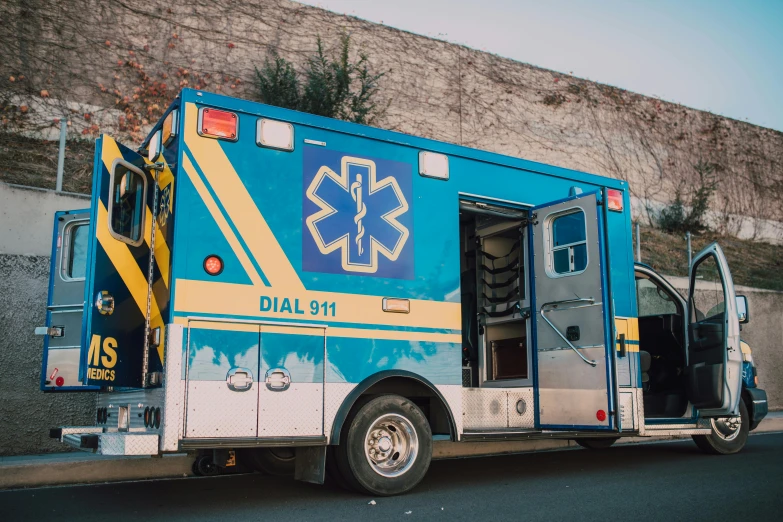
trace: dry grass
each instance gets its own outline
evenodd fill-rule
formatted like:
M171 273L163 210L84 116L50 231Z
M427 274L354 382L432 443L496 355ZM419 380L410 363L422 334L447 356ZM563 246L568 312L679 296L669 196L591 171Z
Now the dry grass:
M1 132L0 137L0 180L9 183L53 189L55 188L58 156L59 142L34 139L15 134ZM63 181L63 191L90 194L92 181L92 165L95 145L93 140L69 139L66 143L66 150Z
M713 233L707 232L698 236L692 236L692 249L694 255L714 240L719 243L727 257L735 284L783 291L783 246L738 239L731 237L718 236ZM641 227L641 260L663 274L681 276L687 276L687 248L684 236L668 234L653 228Z

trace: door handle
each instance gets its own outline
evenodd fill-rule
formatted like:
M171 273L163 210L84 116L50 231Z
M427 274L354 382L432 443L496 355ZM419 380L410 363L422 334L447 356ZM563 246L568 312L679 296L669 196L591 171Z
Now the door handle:
M554 307L563 304L569 304L586 303L592 306L595 302L593 298L578 298L561 301L550 302L542 304L540 310L540 316L571 349L586 363L594 367L597 367L597 362L586 358L546 316L545 313L550 306Z
M267 371L265 377L266 388L273 391L285 391L290 387L291 381L290 372L284 368L275 368Z
M252 387L253 379L253 375L251 369L240 367L229 369L226 378L227 387L233 391L247 391Z
M619 334L619 339L618 341L620 345L620 350L619 357L623 358L626 357L627 353L626 342L625 334Z
M113 296L107 291L103 290L96 294L95 305L101 315L110 315L113 313L115 306L115 301Z

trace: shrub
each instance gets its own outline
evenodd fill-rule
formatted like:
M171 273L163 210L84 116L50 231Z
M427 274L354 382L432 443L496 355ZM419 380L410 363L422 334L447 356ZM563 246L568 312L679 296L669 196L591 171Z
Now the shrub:
M320 38L317 38L317 49L314 55L308 58L301 74L297 74L292 64L272 51L261 69L256 68L256 81L257 97L263 103L363 124L371 124L382 112L374 100L378 92L378 83L386 72L377 73L371 72L367 54L359 53L357 62L350 59L351 40L346 33L341 38L339 51L336 57L327 56Z
M709 201L717 186L717 180L715 174L716 165L700 161L694 167L699 177L698 185L689 191L685 180L681 180L675 191L675 198L673 202L662 209L656 217L658 227L670 233L681 233L688 232L699 234L709 229L705 221L709 205Z

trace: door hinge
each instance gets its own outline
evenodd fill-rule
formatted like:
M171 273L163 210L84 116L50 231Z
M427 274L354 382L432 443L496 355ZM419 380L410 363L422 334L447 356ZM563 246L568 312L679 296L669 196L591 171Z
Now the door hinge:
M64 337L65 326L57 326L47 327L43 327L36 327L34 331L35 335L39 335L53 337Z

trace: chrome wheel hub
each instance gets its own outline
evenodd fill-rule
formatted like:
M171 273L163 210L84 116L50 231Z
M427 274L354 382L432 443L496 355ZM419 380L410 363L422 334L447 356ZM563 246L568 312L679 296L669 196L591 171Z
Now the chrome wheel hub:
M399 414L385 414L374 421L367 432L365 439L365 455L372 469L381 476L388 478L399 476L408 471L417 458L419 445L418 436L410 421Z
M736 438L740 434L741 420L741 416L734 416L736 417L716 418L711 419L712 431L723 440L730 441Z

